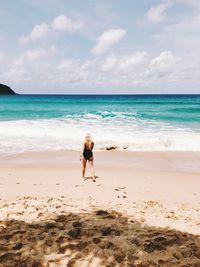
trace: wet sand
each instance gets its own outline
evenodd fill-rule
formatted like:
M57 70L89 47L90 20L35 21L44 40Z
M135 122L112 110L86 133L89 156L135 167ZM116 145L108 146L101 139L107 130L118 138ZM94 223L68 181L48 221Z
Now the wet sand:
M0 262L0 266L139 266L200 266L200 200L199 196L200 180L200 169L199 165L200 153L184 152L143 152L113 151L96 152L95 159L95 166L97 178L94 184L88 172L85 180L81 180L79 154L73 151L59 151L57 152L27 152L19 155L5 156L0 157Z

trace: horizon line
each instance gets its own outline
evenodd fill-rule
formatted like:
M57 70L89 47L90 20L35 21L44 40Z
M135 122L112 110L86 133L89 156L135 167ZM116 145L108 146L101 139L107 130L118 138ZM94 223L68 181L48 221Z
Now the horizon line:
M85 96L83 95L94 96L107 96L128 95L151 95L149 96L154 95L200 95L200 93L112 93L104 94L106 93L101 94L91 93L59 93L58 94L54 93L16 93L15 96L17 95L21 96L26 95L53 95L51 96L56 95L80 95Z

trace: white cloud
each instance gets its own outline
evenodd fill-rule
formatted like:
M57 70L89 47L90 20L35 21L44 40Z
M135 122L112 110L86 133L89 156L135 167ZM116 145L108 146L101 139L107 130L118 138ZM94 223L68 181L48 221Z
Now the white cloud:
M101 69L103 70L101 71L109 71L113 70L116 66L118 62L118 58L114 55L111 55L107 57L105 58L107 59L103 60Z
M173 0L173 1L178 3L185 4L196 9L197 7L199 10L200 6L200 2L196 0Z
M33 61L40 60L48 56L56 51L56 48L53 46L49 49L48 50L39 48L35 49L31 49L27 50L24 52L22 54L18 59L14 60L13 66L21 66L29 62L32 63Z
M92 53L96 55L101 55L107 52L108 51L123 38L126 33L127 32L123 29L119 28L117 29L113 29L106 31L103 32L99 38L98 37L97 43L93 49L92 48Z
M70 83L77 84L82 83L82 84L86 81L89 74L88 69L88 62L81 62L80 60L76 59L69 59L69 58L61 61L56 68L56 71L54 77L54 81L58 82L60 84L65 84L67 83L72 84Z
M140 65L146 62L147 53L144 50L143 52L139 52L119 57L118 57L114 55L108 56L102 63L102 68L100 68L104 71L126 72L127 72Z
M20 39L20 41L22 44L26 44L32 41L33 41L44 38L45 37L46 37L50 30L49 27L49 25L45 22L42 23L34 26L34 27L30 34L26 35L27 36L22 36Z
M185 18L176 22L176 23L164 26L160 31L152 36L156 43L160 45L161 47L167 43L171 50L172 49L184 55L184 58L191 59L191 54L195 54L194 58L198 58L199 56L200 48L199 44L200 42L199 29L200 19L200 15L195 13L189 16L185 17L183 17Z
M36 82L42 83L44 78L45 79L46 79L45 75L47 75L51 76L52 70L50 71L50 67L51 65L53 70L53 64L54 60L52 56L54 56L55 52L57 52L56 47L53 46L48 49L37 48L35 49L30 49L26 50L19 56L14 60L8 63L5 70L1 73L2 77L6 84L26 84L26 87L32 84L34 85L38 83ZM47 72L47 74L44 73Z
M89 81L93 80L95 86L119 86L119 88L123 86L128 86L130 89L130 86L139 86L143 88L151 89L155 89L154 86L158 89L162 90L163 86L165 88L168 86L172 87L176 82L178 83L182 78L181 69L183 64L178 62L182 59L175 55L170 51L164 51L160 53L160 54L153 58L144 51L134 53L121 56L114 55L110 55L103 59L97 59L90 63L90 72ZM93 77L90 76L93 72Z
M147 53L145 52L136 52L138 53L131 54L120 59L120 60L118 64L118 69L123 70L127 70L131 68L139 65L144 63L146 59Z
M20 41L21 44L27 44L31 42L32 41L40 40L46 37L51 31L55 31L66 32L66 31L71 32L80 28L81 28L82 24L82 23L78 21L74 21L63 15L59 15L61 16L56 17L50 25L48 23L44 22L40 24L34 26L30 34L22 36L19 41Z
M1 74L1 78L4 82L4 83L8 85L15 84L22 82L23 83L27 81L27 80L31 80L31 76L29 76L30 73L28 72L30 71L29 68L23 68L20 66L18 66L13 63L14 64L9 64L7 65L7 69L2 70Z
M62 32L69 31L73 31L81 28L82 24L82 23L78 21L74 21L64 15L61 15L57 17L53 20L52 24L52 28L57 31L64 31Z
M25 51L22 55L8 66L1 75L2 79L5 83L13 85L13 88L20 87L21 91L30 89L36 93L49 92L55 93L57 87L57 93L63 92L67 93L67 89L72 90L69 92L85 92L87 87L87 92L93 92L94 88L99 92L106 92L107 89L112 88L122 90L124 87L124 92L128 93L140 92L139 89L154 90L161 92L165 89L169 88L169 92L173 92L174 88L180 87L187 81L196 80L198 69L194 72L193 65L190 65L191 70L189 73L183 61L179 62L181 58L169 51L164 51L153 58L146 52L142 51L121 56L112 54L104 57L95 57L89 60L81 60L77 58L65 58L59 57L59 50L56 51L56 61L54 55L54 49L50 49L46 50L39 48ZM99 91L101 87L103 91Z
M159 56L152 59L149 65L149 69L147 70L147 74L151 76L162 77L169 74L174 71L174 68L177 62L178 62L182 59L179 57L177 57L173 55L170 51L163 51Z
M147 20L152 23L159 23L164 21L166 17L166 10L170 8L171 6L171 4L169 3L164 3L160 4L156 6L152 6L148 11L146 15Z

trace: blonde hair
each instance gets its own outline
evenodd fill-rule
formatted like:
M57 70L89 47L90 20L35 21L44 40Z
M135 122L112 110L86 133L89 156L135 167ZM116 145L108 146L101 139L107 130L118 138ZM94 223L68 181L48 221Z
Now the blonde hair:
M91 149L93 141L91 135L92 134L87 133L89 134L86 134L84 142L84 144L86 147L87 148Z

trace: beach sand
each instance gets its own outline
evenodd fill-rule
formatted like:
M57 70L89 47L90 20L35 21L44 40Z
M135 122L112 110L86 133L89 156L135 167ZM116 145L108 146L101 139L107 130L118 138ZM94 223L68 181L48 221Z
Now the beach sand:
M16 155L0 155L0 162L0 266L133 266L200 266L200 199L199 195L200 181L200 152L140 152L118 151L100 151L95 153L95 169L97 177L96 182L92 182L89 171L86 175L86 180L82 179L79 157L79 153L74 151L59 151L55 152L27 152Z

